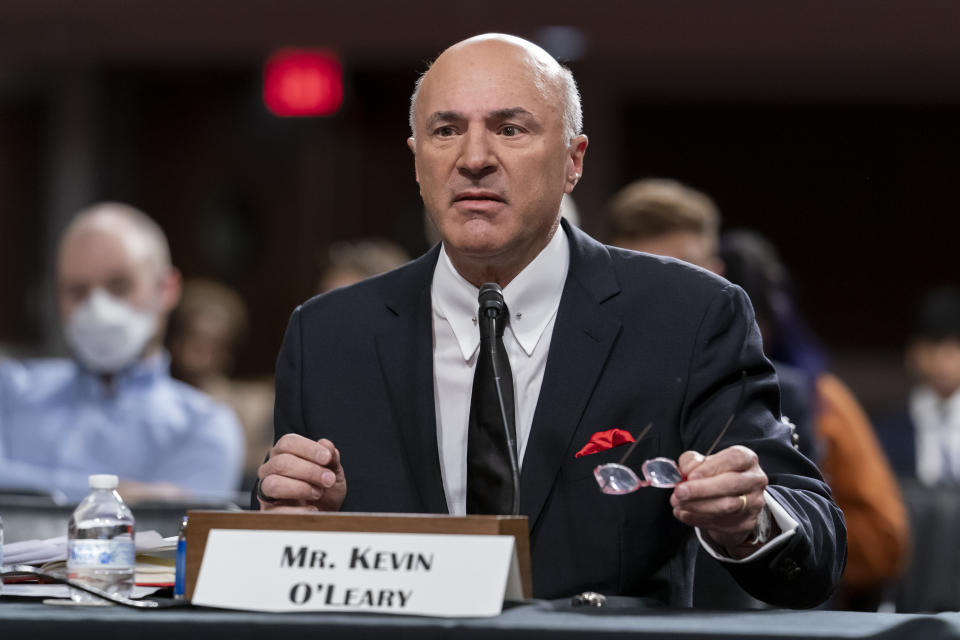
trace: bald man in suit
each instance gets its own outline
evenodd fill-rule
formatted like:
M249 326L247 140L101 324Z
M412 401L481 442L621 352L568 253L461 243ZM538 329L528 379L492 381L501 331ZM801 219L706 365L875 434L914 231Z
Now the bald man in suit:
M830 595L845 565L845 532L842 515L814 466L791 447L788 428L778 421L779 398L773 369L764 357L750 305L740 289L704 271L672 260L606 247L559 220L559 203L580 181L588 139L582 133L579 98L572 75L537 46L514 37L492 34L469 39L446 50L417 84L411 107L411 147L422 198L444 241L420 258L388 274L313 299L294 311L277 363L276 444L259 472L257 494L261 509L310 512L324 510L466 513L470 389L479 350L476 299L482 283L498 283L510 313L503 339L514 381L517 452L521 462L520 512L529 517L535 597L555 598L587 590L645 598L677 606L690 606L694 550L701 543L750 591L768 602L788 606L813 606ZM591 473L596 464L619 460L621 449L575 457L595 432L617 427L637 432L648 422L655 424L628 461L635 466L656 455L677 459L686 479L671 490L645 488L625 496L602 495ZM704 456L733 412L737 417L713 454Z

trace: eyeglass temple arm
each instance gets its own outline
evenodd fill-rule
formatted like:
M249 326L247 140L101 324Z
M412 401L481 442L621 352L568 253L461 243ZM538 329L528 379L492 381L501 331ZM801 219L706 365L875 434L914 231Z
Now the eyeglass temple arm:
M618 464L623 465L624 463L635 449L640 440L642 440L653 426L653 422L651 420L641 432L637 438L635 438L633 442L624 454L618 463Z
M734 410L729 417L724 427L704 456L707 457L712 454L715 449L729 428L732 422L741 409L743 400L745 393L745 382L746 370L741 370L740 387L740 393L736 404Z

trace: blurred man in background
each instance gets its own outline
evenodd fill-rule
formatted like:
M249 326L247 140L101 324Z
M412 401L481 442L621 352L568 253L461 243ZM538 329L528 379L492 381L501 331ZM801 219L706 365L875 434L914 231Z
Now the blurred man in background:
M913 334L906 348L906 364L915 381L906 409L898 415L879 423L878 432L897 473L906 477L916 477L925 485L960 484L960 286L945 286L928 291L922 298L917 308Z
M248 334L248 313L246 305L238 293L220 282L206 279L194 279L186 282L180 302L171 315L167 337L173 376L203 391L232 409L243 428L246 446L243 489L252 488L258 467L272 444L273 428L273 382L271 377L264 379L238 380L233 378L237 356Z
M180 294L180 274L171 264L168 244L160 227L144 213L121 203L99 203L79 213L62 234L56 272L59 307L65 338L75 358L68 360L6 361L0 368L0 487L43 489L75 501L87 493L87 475L110 472L121 477L121 492L126 499L224 496L238 487L243 453L242 433L232 412L200 392L169 377L168 357L161 347L167 319Z
M630 183L614 195L607 207L607 237L611 245L648 253L673 257L722 275L722 264L719 259L717 246L720 223L720 214L712 199L705 194L673 180L657 178L647 178Z

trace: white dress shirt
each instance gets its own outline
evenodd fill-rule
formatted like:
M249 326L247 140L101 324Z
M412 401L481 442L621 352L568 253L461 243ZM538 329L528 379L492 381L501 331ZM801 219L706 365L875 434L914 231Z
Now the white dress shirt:
M466 483L468 424L474 374L480 342L479 328L477 324L479 289L458 274L442 246L431 286L432 309L435 407L442 478L449 514L463 516L466 512ZM555 321L569 267L569 242L562 229L558 229L546 247L502 291L510 316L503 339L513 374L518 454L521 466L540 392ZM749 556L737 561L714 550L696 529L698 537L709 554L723 561L745 562L756 558L785 543L799 524L765 491L765 503L782 532Z
M909 401L909 413L914 425L914 432L916 452L916 471L918 479L927 486L942 483L957 483L960 479L960 390L947 399L941 399L930 387L918 386L911 393Z
M467 281L456 271L442 247L434 273L431 291L433 312L434 392L441 471L449 514L462 515L466 512L467 433L473 381L480 341L477 319L479 289ZM564 232L559 228L542 252L502 290L510 316L503 338L513 377L516 414L516 432L519 460L522 462L541 387L555 321L569 265L569 244Z

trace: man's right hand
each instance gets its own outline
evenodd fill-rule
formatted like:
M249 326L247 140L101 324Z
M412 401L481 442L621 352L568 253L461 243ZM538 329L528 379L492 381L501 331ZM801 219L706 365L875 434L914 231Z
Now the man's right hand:
M270 451L269 459L259 467L258 472L261 493L275 500L271 503L259 498L261 510L294 512L338 511L346 495L346 480L340 461L340 454L331 441L324 439L314 441L296 434L286 434L277 441Z

